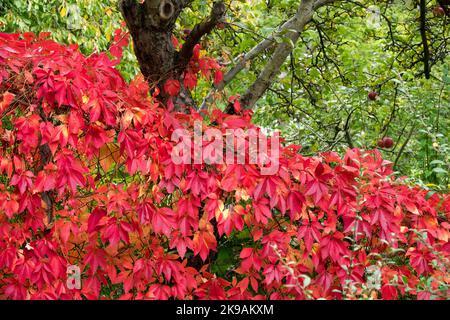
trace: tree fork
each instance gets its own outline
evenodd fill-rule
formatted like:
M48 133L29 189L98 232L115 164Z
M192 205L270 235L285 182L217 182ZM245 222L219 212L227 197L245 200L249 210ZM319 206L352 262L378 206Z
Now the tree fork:
M159 100L166 104L169 97L162 89L166 80L171 79L180 80L192 56L193 49L205 34L210 33L218 22L222 19L225 12L225 6L223 1L215 1L209 18L195 26L192 33L187 39L182 49L178 53L172 43L172 35L175 23L181 12L192 1L188 0L150 0L140 3L135 0L121 0L119 6L133 40L134 50L142 73L151 88L160 88ZM183 108L182 105L193 106L193 101L189 92L183 85L183 81L180 81L181 87L180 95L175 102L178 111L183 111L187 112L188 108Z

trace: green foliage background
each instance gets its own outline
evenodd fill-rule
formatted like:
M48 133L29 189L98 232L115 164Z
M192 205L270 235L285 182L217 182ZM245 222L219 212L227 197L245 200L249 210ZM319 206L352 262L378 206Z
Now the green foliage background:
M432 11L437 1L427 1L427 33L431 54L431 79L425 79L423 71L418 2L413 0L383 1L342 1L344 2L320 10L314 17L271 89L256 105L254 121L267 129L283 131L287 143L302 144L304 154L309 155L330 150L341 152L350 146L366 149L375 148L378 140L386 136L393 137L395 144L391 150L382 150L386 159L393 161L399 174L408 176L411 181L425 185L433 189L448 190L450 182L450 46L449 17L435 16ZM0 31L5 32L28 31L37 32L50 31L55 40L65 43L77 43L84 54L106 50L110 45L114 30L121 27L122 18L118 9L117 0L3 0L0 4ZM292 16L300 0L229 0L225 30L216 30L203 41L203 48L228 68L244 53L276 30L277 26ZM222 95L214 101L217 106L225 106L227 96L241 93L256 77L270 55L270 50L254 61L229 84ZM181 39L184 29L191 28L209 13L212 1L196 0L189 9L185 10L178 22L176 35ZM127 80L132 79L139 70L130 45L119 68ZM192 94L199 105L210 89L210 83L201 83ZM369 101L367 95L371 90L379 92L379 100ZM281 35L276 41L285 41Z

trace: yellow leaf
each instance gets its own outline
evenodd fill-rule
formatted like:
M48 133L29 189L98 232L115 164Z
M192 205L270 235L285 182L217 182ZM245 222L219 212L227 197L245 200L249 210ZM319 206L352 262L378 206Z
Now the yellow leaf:
M216 219L217 219L221 216L223 211L224 211L224 204L222 200L219 200L218 203L218 207L216 208L215 215Z
M65 17L67 13L67 9L64 7L62 7L60 11L60 13L61 17Z

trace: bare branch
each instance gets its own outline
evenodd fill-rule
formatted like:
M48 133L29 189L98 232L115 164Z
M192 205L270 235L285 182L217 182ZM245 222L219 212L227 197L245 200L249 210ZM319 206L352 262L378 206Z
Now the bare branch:
M398 153L394 162L393 167L395 170L397 167L397 165L401 157L414 132L416 128L415 125L415 123L413 123L407 137L405 141L401 147Z

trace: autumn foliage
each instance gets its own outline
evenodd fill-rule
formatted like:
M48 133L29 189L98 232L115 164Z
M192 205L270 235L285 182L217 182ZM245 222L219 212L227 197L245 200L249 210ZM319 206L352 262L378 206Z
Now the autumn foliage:
M110 52L83 56L75 45L65 46L48 39L46 34L0 34L0 299L315 299L319 298L440 299L448 297L449 269L450 196L431 192L394 177L391 163L382 159L378 151L349 150L341 157L333 151L308 158L301 155L299 145L284 145L281 150L279 171L274 175L262 175L259 169L265 164L174 164L170 156L175 143L170 138L173 131L180 128L192 129L195 120L202 120L205 127L213 127L224 133L229 128L258 129L251 122L251 112L241 112L236 104L237 115L227 115L218 110L198 113L193 109L189 115L172 112L172 99L164 106L158 102L158 90L151 90L141 76L127 84L116 69L126 39L119 31ZM182 84L189 89L196 87L198 76L216 82L221 80L220 66L212 59L202 56L198 47ZM215 274L211 268L229 239L239 239L237 264L225 272ZM81 267L82 289L67 289L66 269L70 264ZM168 80L163 87L170 96L177 96L181 83L177 80Z

